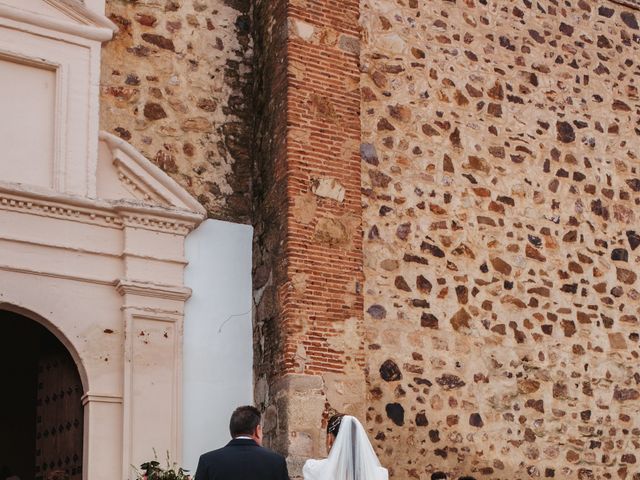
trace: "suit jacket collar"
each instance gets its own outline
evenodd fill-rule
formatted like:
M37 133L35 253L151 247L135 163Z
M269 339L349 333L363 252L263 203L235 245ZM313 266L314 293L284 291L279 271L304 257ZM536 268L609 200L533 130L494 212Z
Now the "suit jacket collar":
M227 445L228 447L245 446L259 446L255 440L251 439L232 439Z

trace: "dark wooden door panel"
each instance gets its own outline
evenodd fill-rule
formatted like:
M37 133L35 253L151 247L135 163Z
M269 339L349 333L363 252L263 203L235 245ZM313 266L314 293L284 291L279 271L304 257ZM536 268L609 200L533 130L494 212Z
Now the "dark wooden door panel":
M59 479L82 480L83 412L81 403L82 385L75 365L67 352L60 345L47 351L43 352L38 365L38 377L36 419L36 480L49 480Z

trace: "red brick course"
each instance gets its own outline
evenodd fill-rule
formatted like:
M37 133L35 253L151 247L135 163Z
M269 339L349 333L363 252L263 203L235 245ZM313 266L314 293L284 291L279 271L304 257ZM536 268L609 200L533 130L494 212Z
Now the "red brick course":
M314 44L292 36L288 43L288 64L304 71L301 79L289 68L287 158L289 178L287 191L289 204L287 257L289 277L300 273L308 275L305 295L289 295L286 300L289 313L284 320L287 351L294 354L300 342L305 347L306 357L303 367L294 355L286 359L286 371L319 374L328 371L343 371L346 360L343 353L327 346L326 338L340 333L335 324L351 317L362 319L362 244L360 184L361 173L359 152L360 128L359 60L356 54L341 50L338 45ZM359 5L354 1L299 2L289 8L289 19L299 19L313 25L320 35L328 31L358 36L357 16ZM333 178L346 188L344 202L318 198L315 218L309 223L302 222L292 209L297 197L311 191L311 180L318 177ZM316 233L319 218L355 218L354 226L346 225L346 245L336 246L319 241ZM309 134L304 140L297 140L297 133ZM356 359L362 364L362 354Z
M313 379L328 374L344 374L345 378L364 368L363 331L361 194L359 56L358 1L322 1L259 2L255 16L257 35L256 71L260 71L268 91L257 92L265 98L259 112L255 167L257 174L255 282L256 291L264 290L256 316L256 382L267 381L266 394L257 393L258 403L279 418L267 430L268 444L286 453L291 453L290 436L302 427L291 422L287 406L289 384L278 380L289 375L306 375ZM344 188L344 198L330 198L312 193L318 181L330 181ZM288 28L285 51L277 50L274 31L280 32L286 24ZM294 22L301 22L314 34L309 38L301 38L292 31ZM286 142L277 148L267 148L270 135L285 133ZM324 414L341 407L326 400ZM282 95L279 105L283 110L274 109L272 95ZM286 69L286 84L281 83L283 64ZM345 338L348 320L349 340Z

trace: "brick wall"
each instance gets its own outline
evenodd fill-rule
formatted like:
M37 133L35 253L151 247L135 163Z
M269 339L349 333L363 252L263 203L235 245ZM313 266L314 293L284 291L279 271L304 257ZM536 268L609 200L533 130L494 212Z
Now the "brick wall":
M638 88L640 49L639 11L606 1L363 0L362 105L366 352L368 368L368 427L383 462L397 479L424 478L435 469L485 478L637 479L640 441L639 284L640 125Z
M211 217L249 223L251 214L251 160L248 148L251 137L252 119L250 115L251 61L252 43L250 35L249 0L107 0L106 14L120 27L115 38L103 46L101 90L101 128L115 134L128 141L193 194L207 209Z
M288 118L287 145L289 213L289 241L287 252L293 289L288 299L292 318L298 325L288 343L290 355L285 366L287 372L322 374L328 371L342 372L347 362L345 355L350 353L354 360L363 360L360 351L347 352L339 339L336 345L331 344L331 337L342 334L345 322L353 320L353 328L357 330L361 314L361 247L360 220L359 101L357 52L341 47L357 40L357 2L342 2L339 10L330 2L323 2L322 8L303 2L290 5L289 19L293 33L288 45L289 59ZM302 355L294 354L294 350L304 348Z
M256 37L256 58L262 58L264 84L257 93L265 96L258 123L260 130L256 162L262 200L256 203L257 227L256 233L255 286L260 297L257 306L257 401L267 410L265 430L269 444L288 455L294 475L306 458L320 455L324 447L323 422L332 410L364 412L364 356L362 338L362 249L359 145L360 141L358 47L358 2L352 1L324 1L256 2L255 23L259 30ZM287 145L274 148L271 144L285 128ZM283 72L286 76L286 101L282 99Z

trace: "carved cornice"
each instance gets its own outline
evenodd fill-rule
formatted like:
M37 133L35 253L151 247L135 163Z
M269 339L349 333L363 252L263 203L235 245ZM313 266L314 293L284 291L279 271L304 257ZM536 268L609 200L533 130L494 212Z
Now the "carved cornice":
M187 235L193 228L193 224L173 221L165 219L142 215L125 215L121 217L124 227L140 228L162 232L175 233L183 235Z
M90 402L101 403L105 403L122 404L123 400L122 396L105 394L95 394L88 392L82 396L81 400L84 407Z
M59 194L53 194L47 199L42 195L34 191L28 191L18 186L13 188L8 184L0 184L0 209L48 217L93 224L110 228L122 228L122 220L118 214L98 205L82 205L70 197L68 201L64 201Z
M57 9L66 16L68 20L55 18L19 8L4 4L0 4L0 19L3 18L79 37L102 42L111 40L118 27L106 17L92 12L80 2L72 0L45 0L48 4Z
M117 292L123 295L127 294L146 297L160 298L184 302L190 297L192 292L190 288L185 287L159 284L148 282L141 282L122 279L115 284Z
M186 235L204 218L201 214L172 207L156 206L121 200L117 201L111 201L85 198L17 184L13 184L0 181L0 210L6 210L97 225L102 227L122 229L128 227Z
M203 219L201 215L196 213L180 210L170 207L141 205L134 202L126 201L111 201L113 210L118 213L123 222L124 226L164 232L170 232L185 235L194 229Z

